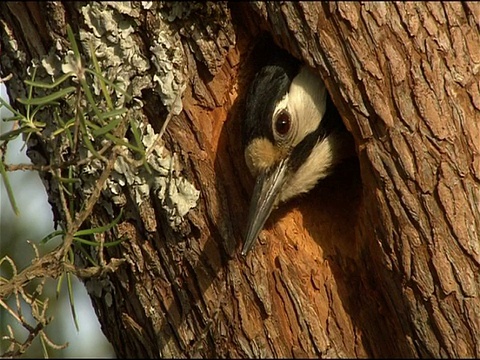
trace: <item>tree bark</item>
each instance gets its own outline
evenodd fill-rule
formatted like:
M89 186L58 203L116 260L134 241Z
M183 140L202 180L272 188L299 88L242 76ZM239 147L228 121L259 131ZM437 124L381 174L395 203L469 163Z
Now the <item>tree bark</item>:
M132 184L121 188L121 206L105 188L88 221L92 227L110 222L112 209L124 208L124 218L105 238L127 237L120 245L103 250L104 258L123 258L127 261L112 274L84 279L104 332L120 357L480 357L480 140L480 34L480 4L467 2L403 3L310 2L206 3L111 3L9 2L0 4L2 77L11 72L15 76L7 85L11 99L26 95L27 66L34 60L46 62L53 54L62 57L68 47L66 24L71 24L83 55L88 58L88 42L93 43L102 68L114 80L121 78L141 104L132 113L159 132L169 111L175 113L165 130L165 146L176 170L168 175L177 183L192 184L200 193L193 206L181 217L178 204L153 192L140 203ZM244 258L239 254L253 181L244 163L240 136L244 95L254 71L252 48L261 34L269 33L275 43L314 68L322 77L354 140L359 160L347 162L308 195L290 202L273 213L253 251ZM28 146L33 163L50 163L60 145L43 136ZM47 187L58 222L65 223L57 192ZM85 182L74 191L84 200ZM182 94L181 113L174 96Z

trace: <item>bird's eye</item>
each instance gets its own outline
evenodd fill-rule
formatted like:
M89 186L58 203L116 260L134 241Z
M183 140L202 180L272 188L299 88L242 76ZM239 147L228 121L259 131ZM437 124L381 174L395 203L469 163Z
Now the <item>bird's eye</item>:
M291 127L291 120L290 115L286 110L282 110L277 117L275 121L275 131L281 136L282 136L286 135L289 131Z

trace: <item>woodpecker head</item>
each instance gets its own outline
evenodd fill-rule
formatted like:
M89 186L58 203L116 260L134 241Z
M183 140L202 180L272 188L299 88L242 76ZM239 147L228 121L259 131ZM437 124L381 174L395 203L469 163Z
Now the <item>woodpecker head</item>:
M273 209L283 202L312 189L319 180L327 176L341 157L338 150L339 141L337 129L344 126L332 103L321 78L307 67L290 58L281 58L261 68L253 80L247 95L243 134L244 153L247 166L256 180L250 205L247 228L242 255L246 255L253 245Z

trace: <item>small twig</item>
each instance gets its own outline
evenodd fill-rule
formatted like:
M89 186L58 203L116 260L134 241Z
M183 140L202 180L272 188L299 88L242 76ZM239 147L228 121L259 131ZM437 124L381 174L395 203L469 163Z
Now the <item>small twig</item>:
M112 170L115 162L118 155L114 146L114 151L112 151L112 156L108 161L105 168L100 176L97 181L95 187L90 196L85 203L83 210L76 214L75 222L67 221L66 233L62 247L62 251L60 251L58 255L62 255L60 258L67 252L71 245L73 241L73 237L75 233L79 230L84 221L91 215L93 208L97 202L100 196L103 187L105 183L109 177ZM66 201L64 205L64 211L69 209L65 207L66 205ZM62 190L61 196L63 192Z
M0 306L2 306L17 322L21 323L21 320L17 313L12 309L0 298Z
M2 357L7 358L15 358L24 353L29 348L33 341L39 334L43 333L43 330L46 324L38 323L35 328L32 329L32 331L29 331L29 334L26 340L22 343L15 341L18 347L18 349L14 351L9 351L3 354L2 353Z
M0 285L0 299L4 299L13 293L17 293L21 289L34 278L46 278L46 277L55 279L66 272L72 273L78 277L84 279L104 274L109 272L113 272L125 261L122 259L111 259L109 263L104 266L96 266L83 269L79 269L75 265L62 261L58 261L58 257L57 253L62 251L60 247L56 252L48 253L18 274L9 279L9 281Z
M3 78L0 78L0 83L3 83L8 81L12 79L13 78L13 74L11 73L9 74Z
M93 160L97 159L96 155L93 154L83 159L66 161L59 164L44 165L24 164L4 164L6 171L29 171L48 172L59 169L64 169L71 165L78 167L89 163ZM101 155L112 146L109 144L105 144L97 153Z
M63 185L61 181L58 181L58 187L60 199L65 216L66 220L66 228L68 229L72 224L72 220L67 201L64 192ZM61 178L61 174L60 169L56 169L55 171L55 175L60 179Z
M174 114L173 113L173 105L167 116L157 137L152 145L147 150L145 154L145 159L149 158L148 157L153 151L157 145L161 140L162 137L166 130L167 126ZM173 103L174 104L179 100L180 96L180 92L178 92L175 99Z

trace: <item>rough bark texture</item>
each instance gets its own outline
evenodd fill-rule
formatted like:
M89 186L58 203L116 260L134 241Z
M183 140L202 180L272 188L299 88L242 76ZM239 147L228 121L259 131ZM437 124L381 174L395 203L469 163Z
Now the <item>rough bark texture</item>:
M151 59L151 40L162 22L179 33L184 53L187 84L183 97L183 111L167 125L167 149L178 156L183 167L182 175L200 190L200 199L178 227L172 228L155 198L136 208L134 202L127 202L128 216L118 227L118 234L127 235L129 240L106 252L108 257L126 257L127 263L116 272L88 287L103 330L121 357L480 357L480 74L480 4L467 2L393 3L263 3L215 4L196 6L191 3L155 3L151 9L125 2L122 7L104 4L113 24L134 24L133 35L145 59ZM251 79L253 66L248 55L259 35L265 30L279 46L314 67L321 75L355 141L359 162L348 162L307 196L288 203L272 215L255 250L244 259L239 253L252 184L243 160L239 134L245 89ZM88 28L82 3L0 3L2 27L2 74L16 74L8 86L13 99L24 92L25 66L55 49L54 39L66 39L65 23L70 23L75 31ZM158 132L165 111L153 91L144 91L142 113ZM93 224L107 217L100 206L92 217ZM131 76L154 76L154 67ZM19 51L11 46L14 38Z

